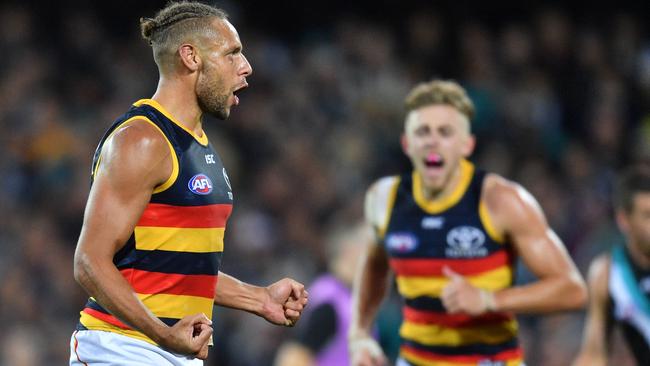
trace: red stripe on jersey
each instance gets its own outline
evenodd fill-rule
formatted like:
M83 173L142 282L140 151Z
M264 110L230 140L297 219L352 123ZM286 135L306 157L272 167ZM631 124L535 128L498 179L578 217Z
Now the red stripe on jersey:
M491 270L510 263L510 258L509 253L505 250L500 250L486 257L475 259L424 259L390 258L390 265L397 275L406 276L443 276L442 268L445 266L462 275L470 275L479 274L486 271Z
M402 351L433 361L443 361L455 363L476 363L488 359L492 361L503 361L514 360L522 357L523 354L521 349L519 348L512 349L500 352L494 355L486 356L488 355L444 355L418 349L405 345L401 347Z
M130 330L131 328L113 316L87 307L82 311L98 319L123 329Z
M210 298L214 298L218 275L192 275L172 274L146 271L134 269L122 269L120 271L137 293L144 294L162 294L183 295Z
M514 315L507 313L489 313L476 317L471 316L464 314L455 314L432 312L414 309L408 306L403 306L403 316L405 321L422 324L434 324L447 327L469 327L489 324L500 323L514 319Z
M227 219L230 215L232 208L232 204L217 204L198 206L181 206L153 203L149 203L145 209L136 226L165 227L196 228L222 228L226 226Z

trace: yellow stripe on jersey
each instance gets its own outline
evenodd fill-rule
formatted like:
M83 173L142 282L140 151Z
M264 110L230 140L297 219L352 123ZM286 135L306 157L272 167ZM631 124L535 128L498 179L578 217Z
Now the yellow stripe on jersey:
M104 144L121 128L131 121L136 120L145 121L157 129L163 136L170 150L170 154L172 159L172 172L166 181L154 188L153 193L159 193L171 187L178 177L179 169L179 162L175 150L167 137L164 133L155 123L145 116L138 115L130 118L118 125L104 141ZM103 146L96 164L92 173L92 177L95 177L102 160Z
M212 312L214 299L193 296L181 295L157 294L137 294L138 297L148 309L152 311L157 317L170 318L175 318L179 319L191 314L204 313L208 318L212 318Z
M495 324L483 325L467 328L454 328L435 325L426 325L404 321L400 329L400 336L406 339L425 345L448 346L459 346L473 344L497 344L505 342L512 339L516 336L518 327L515 319Z
M396 177L395 181L390 189L386 210L386 214L381 227L379 229L378 235L380 238L384 238L386 231L388 227L397 195L397 191L401 181L401 177Z
M460 363L446 361L436 360L437 361L430 360L415 354L407 350L403 350L400 354L403 358L412 363L416 364L420 366L476 366L476 363L458 362ZM518 366L522 365L522 358L517 358L517 359L505 361L505 366Z
M165 227L151 227L137 226L135 229L135 235L136 249L143 250L159 250L196 253L223 252L223 246L224 228L187 228Z
M497 230L494 225L491 219L489 212L485 203L482 199L479 203L479 215L481 222L490 238L496 242L500 244L505 244L505 239L503 233Z
M155 342L141 332L134 330L126 330L113 325L96 318L91 315L86 313L82 311L80 318L80 323L85 327L92 330L98 330L111 332L131 337L137 339L142 340L154 345L158 345Z
M421 296L439 297L444 287L449 283L449 279L445 277L398 276L397 275L396 280L399 293L406 298L415 298ZM510 266L504 265L492 270L484 272L479 275L465 276L464 278L476 287L492 291L501 290L511 285L512 279L512 270Z
M194 132L181 123L169 112L160 104L156 100L150 99L141 99L134 103L135 106L139 106L143 104L149 105L157 110L179 127L184 130L192 136L193 136L198 143L204 146L208 146L208 138L204 131L201 131L203 135L199 136Z
M466 192L471 183L474 172L474 165L470 162L463 159L460 163L460 180L453 191L450 194L443 198L435 200L428 200L424 195L424 190L422 186L421 177L417 170L413 172L412 177L413 184L412 185L413 198L420 208L430 214L438 214L450 208L459 202Z

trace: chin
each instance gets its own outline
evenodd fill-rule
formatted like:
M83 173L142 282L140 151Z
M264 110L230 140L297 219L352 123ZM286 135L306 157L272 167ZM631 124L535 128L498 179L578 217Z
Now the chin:
M440 176L434 177L430 177L422 176L422 183L424 188L431 191L438 191L443 189L445 185L446 181L446 177L442 175Z
M227 109L223 108L225 109L220 109L212 111L211 111L208 113L218 119L222 120L226 120L229 116L230 112L230 109Z

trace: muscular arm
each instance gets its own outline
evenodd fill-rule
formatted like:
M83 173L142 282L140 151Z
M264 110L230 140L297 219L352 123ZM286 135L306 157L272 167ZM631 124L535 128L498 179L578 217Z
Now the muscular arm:
M549 226L539 205L532 196L520 186L497 176L491 175L486 180L484 188L484 199L491 217L497 230L501 231L513 246L526 265L537 276L538 281L528 285L513 287L496 292L494 297L496 309L521 313L538 312L547 312L582 308L586 302L587 294L583 279L568 255L560 239Z
M219 272L216 295L215 296L215 304L222 306L246 311L257 315L261 314L266 295L264 288L247 284L233 277L222 272Z
M352 317L349 332L349 346L351 365L356 366L375 366L386 365L387 361L381 349L377 343L371 336L371 327L381 303L386 294L389 277L388 255L379 243L379 238L377 234L368 246L360 261L353 287ZM365 209L366 221L376 234L386 229L389 212L389 199L392 188L396 182L396 178L384 178L373 185L366 194Z
M590 297L587 318L583 334L583 342L580 352L573 365L576 366L605 366L607 362L607 308L608 294L609 256L600 256L593 261L589 270L589 289Z
M372 245L367 248L360 264L360 267L355 280L353 295L353 307L352 322L350 332L351 338L359 336L370 336L372 325L381 303L386 294L389 275L389 271L386 252L382 246L378 245Z
M351 339L362 337L370 337L371 328L375 317L381 303L386 294L389 276L388 256L383 247L378 242L379 238L375 237L375 242L367 246L359 265L353 288L353 298L352 321L349 333ZM393 182L387 178L374 184L369 190L366 196L365 207L366 222L374 228L373 232L378 232L379 228L384 225L388 209L388 195Z
M218 305L246 311L262 317L273 324L291 326L295 324L308 300L308 294L303 285L291 279L285 278L267 287L261 287L248 284L220 271L214 302Z
M179 347L173 340L176 336L171 334L170 329L149 311L138 298L132 288L120 273L113 262L113 256L127 241L146 206L155 187L169 177L172 169L170 151L164 138L154 127L143 121L133 121L128 125L119 129L106 143L103 148L101 164L96 173L87 204L83 225L74 258L74 274L77 281L84 289L112 314L130 326L140 331L159 344L170 347L177 351L194 355L199 349ZM206 325L210 322L204 315Z

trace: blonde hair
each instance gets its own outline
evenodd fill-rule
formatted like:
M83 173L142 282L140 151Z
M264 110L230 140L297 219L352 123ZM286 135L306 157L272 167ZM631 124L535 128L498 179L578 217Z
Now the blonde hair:
M431 80L433 81L418 83L409 93L405 99L405 108L407 114L420 108L431 105L448 105L453 107L466 116L470 122L475 114L475 108L473 103L467 94L464 88L454 81L448 80Z

